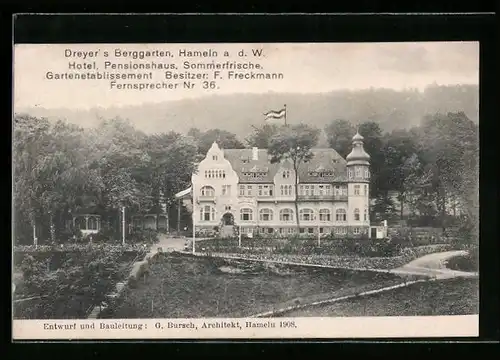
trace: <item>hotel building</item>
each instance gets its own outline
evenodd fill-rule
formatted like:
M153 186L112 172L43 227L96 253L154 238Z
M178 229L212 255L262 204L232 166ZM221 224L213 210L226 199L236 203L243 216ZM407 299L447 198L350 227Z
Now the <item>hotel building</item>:
M214 142L203 160L199 163L197 172L192 175L192 185L189 193L192 201L193 223L197 232L210 232L217 228L222 236L232 236L235 229L240 229L243 234L258 233L264 236L286 236L298 233L305 234L332 234L340 237L369 235L370 223L369 215L370 157L363 148L363 138L358 132L352 139L352 152L344 159L333 149L313 149L314 158L300 165L298 175L294 173L292 164L288 160L273 165L266 149L222 149ZM295 198L298 203L298 214L295 209ZM297 192L295 190L296 176L298 176ZM300 227L297 227L297 215Z

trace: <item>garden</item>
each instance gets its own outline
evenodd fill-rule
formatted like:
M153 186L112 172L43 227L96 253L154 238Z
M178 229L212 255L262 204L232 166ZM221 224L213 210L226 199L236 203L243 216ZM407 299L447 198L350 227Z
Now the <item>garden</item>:
M381 240L353 238L335 239L325 238L318 240L299 237L287 238L273 238L235 239L211 239L201 240L196 243L196 252L212 255L234 256L257 260L268 260L288 262L313 264L336 267L380 269L389 269L399 267L421 256L436 252L447 251L456 247L452 242L438 243L429 239L411 239L407 237L395 237Z
M69 244L61 246L45 246L36 248L32 246L18 247L14 250L14 281L16 285L13 302L13 319L58 319L86 318L93 307L102 303L111 289L126 277L133 263L145 256L149 249L145 244L114 245L106 244Z
M339 269L310 268L302 266L291 266L209 257L194 257L189 255L172 253L161 255L151 264L147 275L137 283L136 288L129 288L113 308L108 308L102 318L188 318L211 317L244 317L288 306L322 300L334 297L354 294L400 283L404 280L393 274L365 271L355 271Z
M470 315L479 313L479 279L467 278L450 279L417 283L393 290L327 305L302 309L285 313L280 316L287 317L304 317L308 316L321 317L368 316L426 316L459 315Z

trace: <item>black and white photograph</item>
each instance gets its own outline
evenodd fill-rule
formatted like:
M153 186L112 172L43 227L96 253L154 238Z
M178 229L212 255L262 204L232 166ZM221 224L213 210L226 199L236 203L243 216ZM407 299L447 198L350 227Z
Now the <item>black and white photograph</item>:
M244 338L413 336L478 336L479 306L479 42L368 42L352 43L18 44L14 46L14 99L12 160L13 186L13 260L12 291L13 337L27 338L31 336L89 338L151 337L158 338ZM407 319L421 325L420 333L402 321Z

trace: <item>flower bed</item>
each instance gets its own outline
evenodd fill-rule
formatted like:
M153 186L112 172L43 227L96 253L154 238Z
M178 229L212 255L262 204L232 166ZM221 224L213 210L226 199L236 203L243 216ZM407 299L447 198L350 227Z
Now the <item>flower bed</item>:
M403 250L400 255L391 257L374 257L352 256L324 255L277 254L263 253L254 253L249 251L234 253L204 253L210 256L223 257L240 257L255 260L266 260L286 262L311 264L343 268L374 269L391 269L399 267L417 258L431 253L445 251L450 249L449 245L429 245L410 249Z
M302 255L306 256L321 255L356 256L369 257L386 257L399 256L409 249L418 249L427 246L435 246L439 244L419 246L414 244L410 246L406 243L398 241L359 239L324 239L319 241L316 239L305 239L297 237L288 239L280 238L271 239L267 238L247 239L242 239L240 247L238 239L212 239L200 241L196 243L196 251L201 252L213 253L256 254L265 255L269 254L276 255ZM450 246L441 244L439 245Z

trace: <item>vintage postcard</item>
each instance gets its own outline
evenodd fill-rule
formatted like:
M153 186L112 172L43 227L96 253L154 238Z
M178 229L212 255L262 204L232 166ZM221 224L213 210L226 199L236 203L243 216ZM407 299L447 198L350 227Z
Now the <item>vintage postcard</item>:
M479 46L477 42L386 43L18 44L14 51L13 178L13 270L12 295L14 339L240 339L478 337L479 299L478 251L479 197Z

